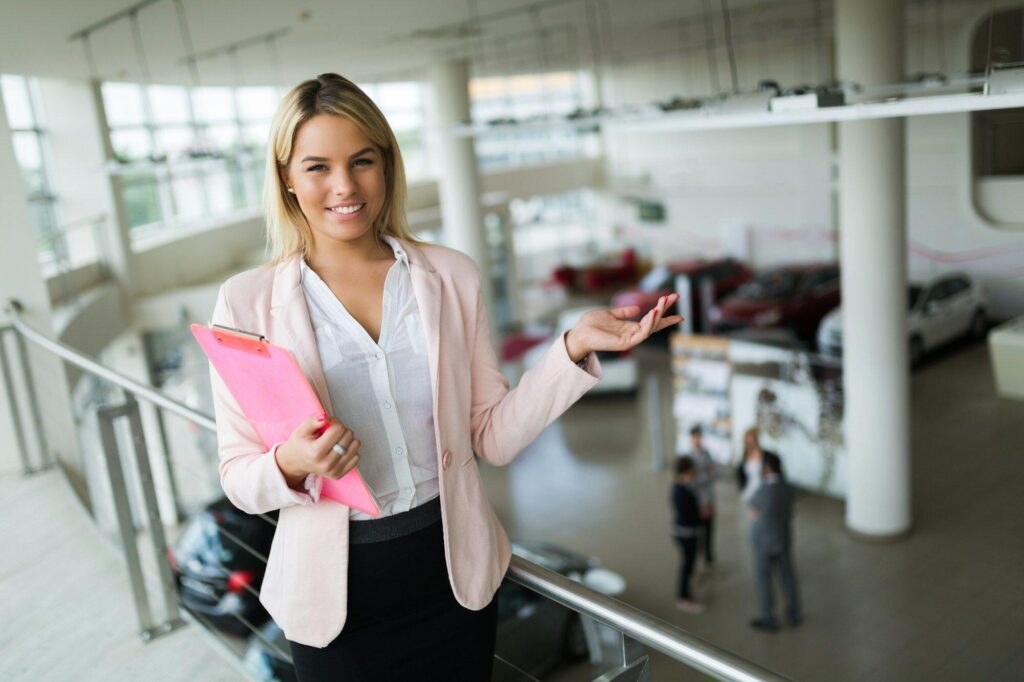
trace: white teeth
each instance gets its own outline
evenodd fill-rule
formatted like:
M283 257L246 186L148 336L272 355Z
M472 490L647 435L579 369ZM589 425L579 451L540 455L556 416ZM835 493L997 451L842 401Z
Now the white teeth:
M342 207L330 208L330 210L336 213L345 214L351 214L356 212L362 209L366 205L364 204L352 205L354 206Z

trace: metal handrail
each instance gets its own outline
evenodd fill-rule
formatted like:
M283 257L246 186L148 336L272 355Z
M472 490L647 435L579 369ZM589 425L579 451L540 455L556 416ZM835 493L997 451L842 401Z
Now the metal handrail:
M605 624L640 643L718 679L740 682L787 679L774 672L761 667L636 608L600 593L557 573L518 556L512 556L508 577L528 588L598 622ZM6 307L14 329L26 338L83 370L105 379L131 392L135 397L164 408L201 427L216 432L215 419L165 395L153 387L130 378L103 365L65 344L50 338L33 328L21 319L22 306L12 299Z

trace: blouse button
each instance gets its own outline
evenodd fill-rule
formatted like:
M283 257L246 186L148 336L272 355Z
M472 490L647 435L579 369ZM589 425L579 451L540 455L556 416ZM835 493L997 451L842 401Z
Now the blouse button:
M450 450L445 450L443 454L442 461L442 468L445 472L449 468L451 460L451 454Z

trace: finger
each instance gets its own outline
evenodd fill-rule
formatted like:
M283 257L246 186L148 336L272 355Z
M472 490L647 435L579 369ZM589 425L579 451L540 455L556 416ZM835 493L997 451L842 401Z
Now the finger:
M609 311L615 319L624 320L631 319L639 314L640 310L639 306L631 305L609 310Z
M355 467L360 459L359 444L358 440L351 443L347 450L345 455L340 457L329 467L324 475L335 480L339 479L345 475Z
M656 327L654 331L657 332L682 322L684 318L675 314L674 316L663 318Z
M312 417L300 423L294 430L293 435L299 438L313 438L320 429L324 428L327 423L326 416L322 419L319 417Z
M339 442L343 435L347 430L339 423L335 422L328 427L320 436L316 438L314 444L319 453L325 453L330 450L333 445Z

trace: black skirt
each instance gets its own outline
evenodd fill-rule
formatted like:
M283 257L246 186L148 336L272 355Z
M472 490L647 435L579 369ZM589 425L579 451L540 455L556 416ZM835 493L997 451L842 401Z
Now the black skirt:
M289 641L299 682L342 681L431 680L490 681L494 654L496 623L496 600L478 612L461 607L452 593L445 562L442 525L439 518L411 533L378 541L378 537L393 535L388 529L402 528L404 513L378 521L352 522L353 540L370 539L363 544L349 544L347 619L341 634L323 649ZM440 510L435 501L406 513L423 519L428 504Z

